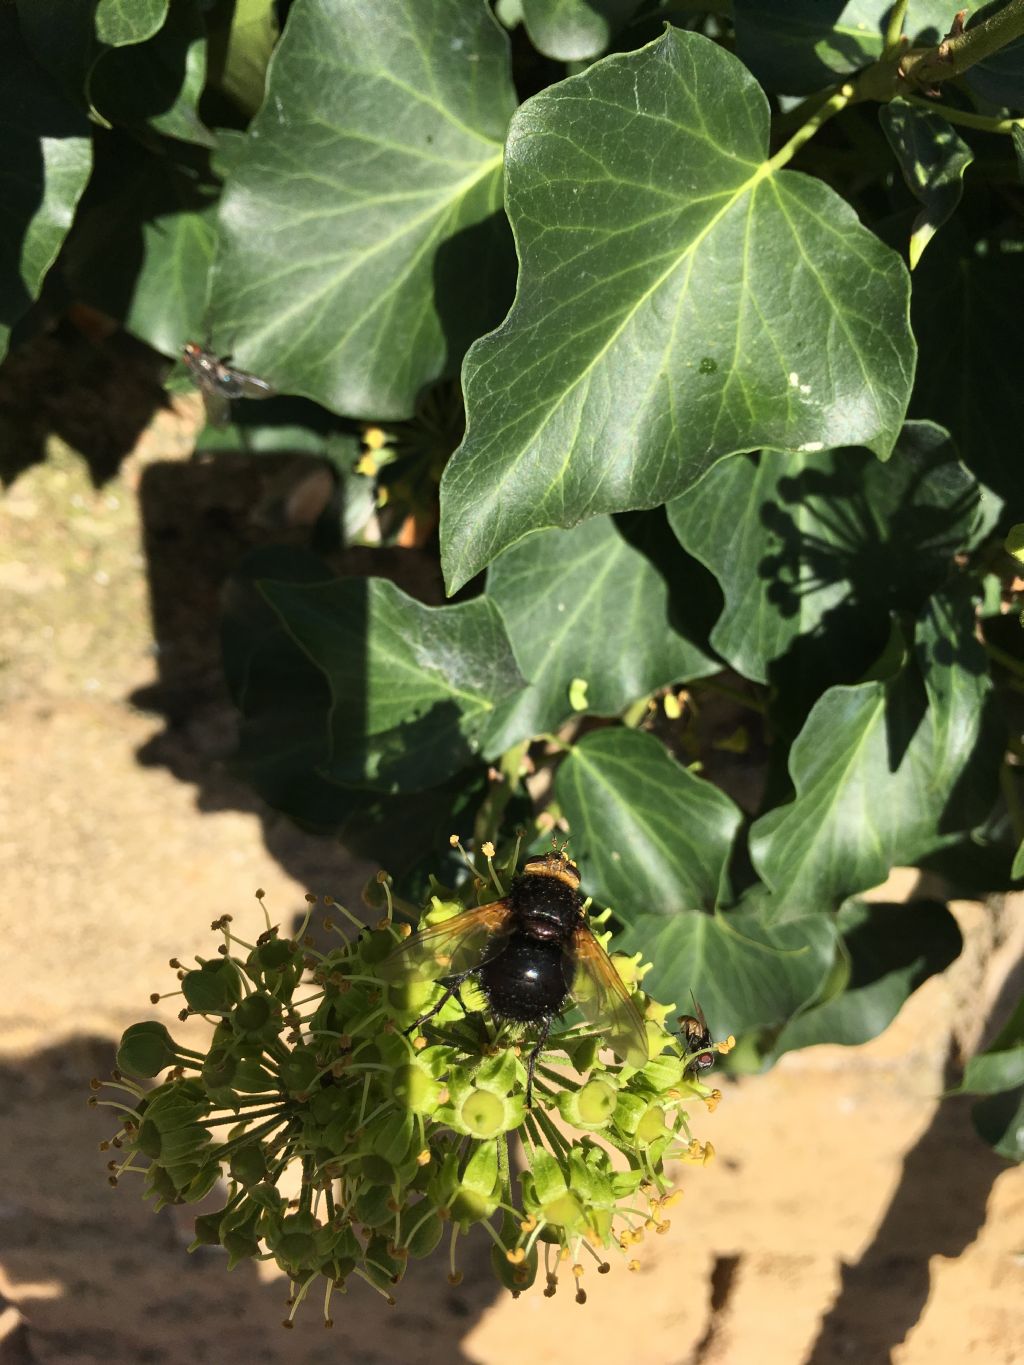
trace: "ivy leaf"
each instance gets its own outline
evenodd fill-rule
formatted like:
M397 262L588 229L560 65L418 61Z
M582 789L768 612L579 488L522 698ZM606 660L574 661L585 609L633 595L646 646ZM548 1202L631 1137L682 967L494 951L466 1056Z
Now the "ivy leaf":
M281 390L311 396L339 413L376 418L409 416L421 387L456 366L468 341L499 319L505 302L507 228L500 216L502 144L515 99L510 77L507 39L485 5L455 0L395 0L384 8L353 0L311 0L293 9L271 65L266 98L235 160L221 203L221 233L210 314L216 350L232 353L240 367L263 376Z
M39 66L21 36L17 14L8 7L0 12L0 42L4 55L0 81L0 117L4 153L0 181L0 242L3 265L0 274L0 355L6 350L12 326L28 309L36 297L70 227L92 166L92 145L89 126L84 114L67 101L59 88Z
M987 1097L973 1106L972 1113L975 1128L981 1138L991 1146L997 1154L1009 1160L1019 1162L1024 1161L1024 1086L1013 1090Z
M554 60L567 61L590 60L606 51L615 33L638 6L641 0L522 0L522 18L531 41L540 52Z
M640 952L654 967L644 978L644 988L661 1000L674 1002L678 1009L690 1011L690 992L700 1004L716 1037L776 1025L793 1015L816 995L833 959L836 939L833 921L814 915L770 927L755 913L737 910L710 914L686 911L668 917L644 912L632 918L613 946L627 953ZM621 919L621 902L614 907Z
M826 4L816 0L735 0L733 6L738 55L767 88L792 94L808 94L835 82L836 77L855 72L882 57L886 25L893 7L892 0L840 0ZM946 0L911 0L905 20L905 33L916 45L937 44L950 27L952 13Z
M385 579L350 579L310 585L264 582L259 586L285 629L326 677L331 693L330 731L331 753L322 770L332 781L393 792L409 792L440 784L476 757L498 702L523 686L498 609L486 598L441 608L425 607Z
M613 717L636 699L667 683L703 677L721 668L700 646L701 626L679 621L678 599L700 602L712 583L674 544L660 513L594 518L570 531L546 531L503 553L489 569L487 594L501 611L520 667L530 686L498 707L487 748L498 753L524 738L556 729L574 710Z
M208 85L228 95L245 114L253 115L263 100L267 67L271 53L280 35L274 0L223 0L208 17L209 49Z
M593 732L572 747L557 771L555 797L569 821L574 853L585 870L585 889L603 904L614 906L617 917L627 925L651 910L666 916L716 906L723 892L730 854L742 817L738 808L723 792L679 765L653 736L623 727Z
M915 268L925 248L937 231L954 213L962 197L964 172L974 159L973 152L947 121L938 114L912 106L906 100L898 99L880 107L879 115L884 133L898 159L903 176L910 190L924 207L914 220L909 246L909 262L911 270Z
M860 677L884 645L890 610L919 611L930 594L948 577L954 554L972 546L980 523L980 490L942 429L924 422L906 424L890 460L884 465L862 451L845 449L810 455L773 454L722 461L699 485L669 505L669 522L684 547L714 573L725 595L725 607L710 635L712 646L738 672L754 681L769 682L773 664L788 654L798 654L801 671L832 682Z
M959 1093L991 1094L1024 1085L1024 998L1022 996L1004 1028L985 1050L978 1053L967 1062L962 1082L958 1089Z
M1006 356L1024 350L1024 315L1017 302L1024 294L1024 256L1015 240L981 239L975 243L956 219L938 236L914 273L912 320L921 354L910 409L911 415L931 418L948 428L968 467L983 483L1013 506L1019 499L1020 479L1014 462L1006 453L1017 448L1020 435L1020 396L1015 374L1005 363Z
M82 205L61 264L74 295L122 322L127 329L167 355L176 355L185 340L201 336L209 273L215 244L217 185L202 162L202 154L182 145L182 159L154 155L134 139L114 134L97 140L97 167Z
M203 17L195 0L171 6L165 23L146 41L114 47L98 55L87 81L89 99L101 116L112 124L133 128L145 125L168 136L204 147L212 147L217 139L199 117L198 104L206 82L207 44Z
M930 976L945 969L961 951L962 941L956 922L943 902L918 901L896 904L853 901L841 907L835 921L849 969L847 985L840 993L804 1011L788 1022L777 1039L772 1055L773 1061L788 1051L823 1043L857 1045L877 1036L891 1023L908 997Z
M506 150L507 205L521 257L517 299L503 326L471 347L464 366L468 432L441 479L442 560L451 592L531 530L569 525L602 512L655 506L692 486L723 456L764 446L795 451L862 443L885 459L895 443L909 391L914 355L906 318L908 275L894 254L861 226L850 208L821 182L778 169L765 160L770 112L762 91L732 55L697 34L672 30L639 52L612 56L531 99L513 118Z
M891 677L830 689L814 706L790 752L789 767L796 794L791 802L768 812L755 822L749 836L751 858L760 877L774 891L775 918L833 909L847 897L882 882L893 864L912 864L944 843L948 835L971 828L986 812L974 806L991 788L1002 747L984 708L991 691L985 656L973 633L974 619L971 601L962 593L935 596L919 621L914 652Z
M155 35L164 23L168 12L169 0L97 0L95 8L95 32L99 41L111 47L140 43Z

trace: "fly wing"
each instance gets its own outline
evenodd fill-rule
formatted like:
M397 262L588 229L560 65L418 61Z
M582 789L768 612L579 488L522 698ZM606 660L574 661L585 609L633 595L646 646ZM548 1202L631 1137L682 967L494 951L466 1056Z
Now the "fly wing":
M575 950L578 965L573 995L585 1017L602 1029L612 1050L624 1061L633 1066L643 1067L650 1057L644 1020L610 958L588 927L583 925L575 932Z
M243 371L231 370L232 375L238 386L239 391L231 396L252 399L264 399L276 395L276 390L269 383L254 375Z
M468 910L438 924L431 925L405 940L384 962L390 976L407 975L420 980L439 979L469 971L481 962L491 939L504 929L510 911L506 901L497 901L478 908Z

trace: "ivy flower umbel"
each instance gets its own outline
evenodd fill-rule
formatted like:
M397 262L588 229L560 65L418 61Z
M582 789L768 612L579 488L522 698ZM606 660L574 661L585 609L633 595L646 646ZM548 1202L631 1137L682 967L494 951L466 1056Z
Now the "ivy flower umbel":
M306 933L316 897L296 938L285 938L271 922L253 944L236 937L226 915L212 926L223 939L216 955L189 969L172 959L185 1003L182 1021L197 1013L215 1025L206 1051L182 1046L159 1021L137 1022L122 1037L111 1088L118 1097L90 1100L122 1111L121 1128L103 1147L119 1150L109 1164L111 1184L137 1171L155 1205L199 1201L223 1179L227 1194L221 1210L197 1217L195 1242L224 1246L230 1268L247 1258L272 1259L291 1280L289 1327L298 1306L318 1281L324 1282L324 1325L331 1325L331 1294L354 1277L367 1281L389 1301L410 1257L427 1257L446 1240L450 1280L458 1283L458 1240L477 1224L490 1237L493 1272L515 1295L532 1285L543 1266L546 1294L554 1294L560 1272L569 1272L580 1303L588 1262L605 1273L608 1253L622 1252L630 1269L645 1233L668 1231L667 1211L679 1197L664 1173L668 1160L707 1161L714 1151L689 1131L687 1107L700 1100L712 1108L719 1094L688 1075L693 1058L663 1025L671 1010L642 994L639 959L616 960L645 1021L649 1046L647 1065L630 1067L605 1051L595 1028L560 1022L537 1062L532 1109L527 1109L523 1042L492 1022L470 988L462 991L468 1014L452 997L420 1032L415 1025L443 996L442 985L395 974L395 949L410 929L392 923L389 881L380 878L389 913L371 929L326 897L324 925L340 937L338 946L319 952ZM437 893L423 916L424 925L465 909L461 902ZM281 1193L286 1171L299 1174L298 1198ZM509 1146L517 1138L523 1169L515 1178ZM138 1082L164 1076L152 1090Z

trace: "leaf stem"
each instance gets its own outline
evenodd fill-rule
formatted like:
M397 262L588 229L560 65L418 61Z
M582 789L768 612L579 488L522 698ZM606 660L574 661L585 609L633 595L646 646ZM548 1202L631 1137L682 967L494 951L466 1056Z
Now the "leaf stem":
M937 46L910 50L901 56L897 69L899 78L913 85L933 85L960 75L972 66L1004 48L1024 34L1024 0L1008 0L1005 5L982 22L946 37Z
M805 122L799 126L786 143L767 161L763 163L762 174L767 176L786 165L809 140L813 138L822 125L844 109L854 100L856 93L854 85L845 81L827 100L811 112Z
M903 43L903 33L906 14L910 0L897 0L890 13L884 36L883 60L889 59L898 53Z
M1015 127L1024 127L1024 118L997 118L978 114L935 102L918 96L911 96L904 97L909 104L943 117L947 122L998 134L1010 134Z

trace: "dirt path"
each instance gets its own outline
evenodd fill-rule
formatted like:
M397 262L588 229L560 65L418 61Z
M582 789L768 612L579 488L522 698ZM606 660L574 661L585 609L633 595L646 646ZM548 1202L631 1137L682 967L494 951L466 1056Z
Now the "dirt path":
M280 1330L284 1282L244 1266L229 1276L218 1254L185 1255L185 1220L144 1207L130 1186L110 1190L97 1144L107 1127L84 1103L89 1076L109 1070L114 1042L127 1022L156 1013L173 1018L173 1000L151 1008L148 993L169 986L168 957L204 950L212 918L230 909L243 923L258 885L282 917L312 888L352 899L364 874L335 849L265 816L223 769L231 730L217 675L213 620L218 574L264 471L236 466L205 481L184 463L192 419L164 413L115 479L96 492L83 463L64 449L20 475L0 507L0 700L0 921L7 947L0 960L0 1096L5 1176L0 1194L0 1365L121 1365L253 1362L564 1365L634 1359L649 1365L830 1365L831 1361L1005 1365L1024 1360L1024 1173L993 1158L972 1136L967 1105L937 1101L963 1000L979 982L992 1003L1020 948L1019 910L1002 912L1012 940L994 951L995 913L970 903L957 907L970 949L945 977L928 983L884 1037L860 1049L818 1048L786 1059L772 1074L730 1085L718 1111L698 1122L720 1159L705 1170L687 1168L671 1231L643 1248L643 1271L592 1277L587 1307L533 1293L516 1302L496 1290L483 1257L468 1260L464 1284L451 1290L439 1264L414 1267L393 1310L361 1285L335 1306L332 1333L319 1326L315 1304L290 1334ZM154 652L147 577L162 546L179 547L158 608L159 648Z

